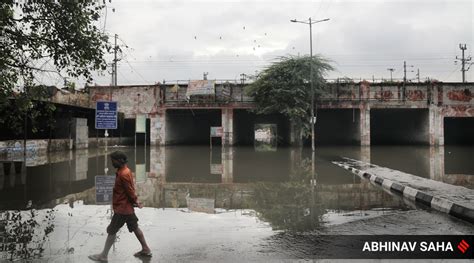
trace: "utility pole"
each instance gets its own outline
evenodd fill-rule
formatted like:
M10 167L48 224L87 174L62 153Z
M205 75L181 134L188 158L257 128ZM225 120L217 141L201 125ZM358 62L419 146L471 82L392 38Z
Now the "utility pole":
M393 82L392 74L394 70L395 72L395 69L393 68L387 68L388 71L390 71L390 82Z
M290 20L290 22L297 23L301 23L309 25L310 47L310 61L311 59L310 68L310 77L311 99L311 116L310 120L311 128L311 139L312 151L314 154L315 150L315 126L316 122L315 109L315 98L313 84L313 62L312 41L312 25L318 23L322 22L329 21L329 18L324 19L320 20L312 21L311 17L306 21L299 21L295 19ZM314 159L312 162L314 167ZM314 172L314 168L313 166L313 170Z
M241 73L240 75L241 77L240 81L241 79L241 84L244 85L246 80L247 75L245 73Z
M407 77L406 73L407 73L406 67L407 69L406 61L404 61L404 66L403 64L404 72L404 77L403 82L406 83L407 81ZM409 67L414 67L413 65L409 65ZM414 71L410 71L408 72L412 72Z
M420 71L418 67L417 72L417 74L416 74L418 81L419 84L420 82Z
M112 66L112 86L117 86L117 64L118 60L117 57L117 53L118 49L117 42L118 35L116 34L115 33L114 40L114 58Z
M458 56L456 56L456 60L460 60L462 65L461 71L462 73L462 82L465 83L466 81L465 76L465 72L469 70L470 66L467 70L466 67L466 62L471 61L471 57L470 56L466 58L465 57L465 51L467 48L466 44L459 44L459 47L462 51L462 58L458 58Z

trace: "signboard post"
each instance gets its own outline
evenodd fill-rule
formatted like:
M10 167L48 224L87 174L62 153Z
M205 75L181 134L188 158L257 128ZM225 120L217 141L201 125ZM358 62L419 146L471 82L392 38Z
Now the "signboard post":
M98 101L96 102L95 127L97 129L106 129L104 130L113 129L117 129L117 102L113 101Z
M146 115L141 114L143 115L136 115L135 132L135 161L136 159L137 133L143 133L145 138L144 139L144 145L145 159L145 163L142 167L137 164L137 162L135 162L135 169L137 176L137 180L139 174L146 174L146 164L147 156L146 145L147 141L146 122ZM141 173L138 173L139 168L140 170Z
M107 155L108 133L108 129L117 129L117 102L113 101L96 101L95 126L96 129L104 129L105 131L104 136L105 134L105 158L104 171L106 175L108 171L107 162Z

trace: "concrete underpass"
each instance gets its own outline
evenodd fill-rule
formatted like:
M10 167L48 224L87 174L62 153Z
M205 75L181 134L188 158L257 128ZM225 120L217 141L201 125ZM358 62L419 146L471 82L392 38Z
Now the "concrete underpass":
M370 122L371 144L374 145L391 145L395 144L416 145L420 145L429 144L429 113L428 109L370 109Z
M221 110L217 109L169 109L166 113L166 140L168 145L209 145L210 127L214 127L221 126ZM212 143L221 145L221 140L216 138Z
M286 146L290 144L290 123L288 119L281 114L258 115L255 113L245 110L239 110L234 110L233 120L234 132L234 145L254 145L254 141L255 135L254 130L255 124L276 124L277 126L278 146Z
M360 113L359 109L317 109L317 122L315 128L316 137L315 138L318 145L360 145Z
M444 120L444 135L445 144L448 145L450 144L465 145L467 144L472 145L474 144L474 117L445 117Z

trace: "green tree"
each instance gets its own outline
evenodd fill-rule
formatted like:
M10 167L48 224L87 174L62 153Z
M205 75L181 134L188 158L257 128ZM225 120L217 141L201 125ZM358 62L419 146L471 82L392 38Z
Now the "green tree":
M62 0L52 1L19 1L8 0L0 2L0 125L18 131L23 126L25 116L32 120L43 110L55 110L50 105L46 107L38 107L36 101L44 100L51 94L37 80L37 75L46 72L74 78L83 77L88 82L92 81L92 72L106 69L106 63L103 56L110 50L107 35L99 29L99 20L101 12L105 6L105 2L81 0L77 1Z
M288 117L296 127L302 131L302 135L308 135L310 127L308 121L310 117L311 98L310 77L311 67L313 71L313 82L316 98L325 91L325 81L324 76L326 72L333 69L328 60L318 56L309 56L297 57L291 56L289 57L282 57L280 61L274 63L259 74L255 82L246 87L246 91L247 95L252 96L257 106L256 112L261 114L280 113Z

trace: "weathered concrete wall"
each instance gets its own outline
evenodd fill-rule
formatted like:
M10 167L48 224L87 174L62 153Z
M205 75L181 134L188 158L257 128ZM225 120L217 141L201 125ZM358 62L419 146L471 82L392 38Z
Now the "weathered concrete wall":
M66 91L58 90L52 98L52 102L64 104L77 106L84 107L88 107L95 108L95 103L93 107L90 106L90 97L88 93L78 92L72 93L68 91Z
M26 156L27 166L33 166L38 163L46 163L48 159L48 155L47 152L68 151L66 150L72 149L72 140L66 139L54 139L50 140L27 140L27 152ZM23 148L23 141L16 141L13 140L9 141L0 141L0 160L19 161L24 161Z
M474 106L474 87L470 84L456 84L458 85L450 84L443 84L442 89L442 97L441 101L443 105L467 105Z
M156 114L150 115L150 145L165 145L166 139L166 111L167 110L163 109Z
M106 141L107 139L107 144L108 146L119 145L133 145L134 141L134 138L130 137L126 137L118 138L117 137L113 138L109 137L110 138L98 138L92 137L88 139L88 147L91 148L95 148L105 146Z
M95 102L102 100L118 101L118 111L124 113L126 118L133 118L138 114L157 114L161 102L160 87L156 85L151 85L145 86L129 86L107 87L90 87L90 106L95 108Z
M0 156L17 156L22 157L24 148L23 140L12 140L8 141L0 141ZM48 149L48 140L26 140L26 146L27 156L34 156L38 154L46 153Z
M422 108L429 109L428 117L420 125L424 127L427 122L429 127L421 132L429 134L429 145L444 145L444 117L474 117L474 85L470 83L444 83L440 82L426 83L370 83L366 81L358 83L331 83L327 84L328 93L324 95L317 102L319 108L356 108L360 109L359 124L360 141L361 145L371 145L370 115L372 109L383 109L394 108L401 109ZM234 114L236 109L246 109L254 107L251 97L245 96L243 85L235 83L217 83L215 89L215 95L206 97L186 98L187 83L174 84L124 86L114 87L90 87L90 106L94 108L95 100L114 100L119 101L119 111L124 112L127 118L134 118L138 114L146 114L150 121L150 144L155 145L163 145L167 142L175 141L174 132L167 134L171 130L167 126L169 119L166 114L167 109L220 109L222 113L220 119L225 132L231 136L224 140L224 144L231 145L236 143L245 131L236 131L242 124ZM296 143L294 135L292 141ZM409 115L406 121L410 121Z

